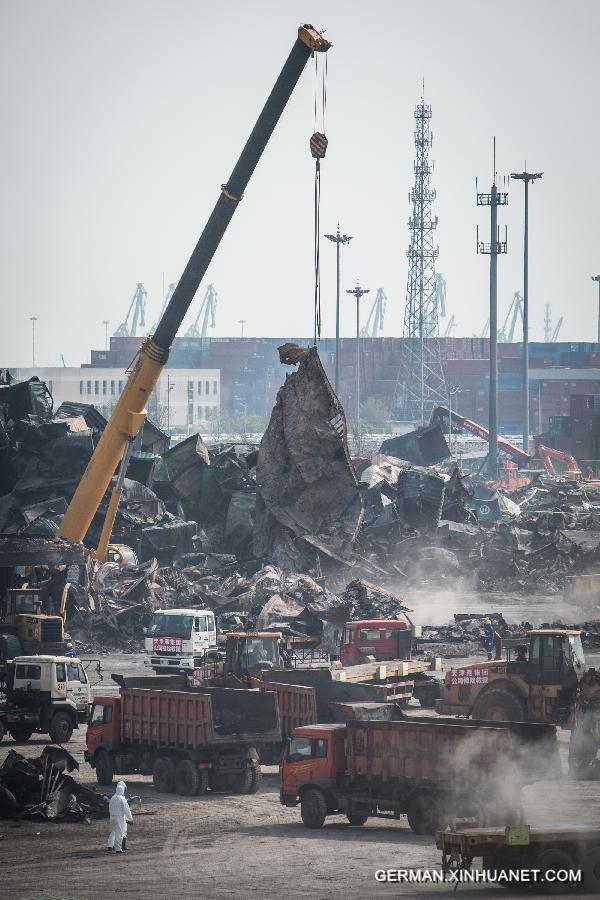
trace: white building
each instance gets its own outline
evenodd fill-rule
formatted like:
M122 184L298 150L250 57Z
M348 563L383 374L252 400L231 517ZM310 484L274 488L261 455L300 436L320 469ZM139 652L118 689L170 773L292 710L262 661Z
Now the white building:
M220 369L163 369L148 407L148 413L160 428L189 432L204 427L220 408ZM64 401L80 402L93 404L106 415L110 413L127 380L127 375L121 370L113 368L95 368L84 366L80 367L16 368L9 371L17 381L24 381L36 376L46 383L53 397L55 410Z

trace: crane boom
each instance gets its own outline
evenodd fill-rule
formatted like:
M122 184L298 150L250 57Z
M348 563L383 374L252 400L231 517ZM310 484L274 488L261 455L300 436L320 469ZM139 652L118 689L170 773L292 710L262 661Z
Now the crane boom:
M489 431L483 426L467 418L460 415L453 410L452 413L446 406L439 406L434 409L431 418L431 424L440 424L451 416L453 426L462 428L479 437L484 440L489 442ZM497 440L499 448L514 460L520 462L527 462L531 459L531 455L527 453L519 447L499 436Z
M254 171L280 117L311 55L315 52L326 52L331 45L312 25L301 25L298 30L298 36L270 94L227 182L222 186L220 195L153 335L145 340L130 370L128 380L69 505L58 532L59 536L73 542L82 541L129 443L134 439L146 416L146 404L167 361L172 343Z
M550 340L550 342L556 342L562 326L563 322L563 317L561 316L558 321L555 327L554 331Z

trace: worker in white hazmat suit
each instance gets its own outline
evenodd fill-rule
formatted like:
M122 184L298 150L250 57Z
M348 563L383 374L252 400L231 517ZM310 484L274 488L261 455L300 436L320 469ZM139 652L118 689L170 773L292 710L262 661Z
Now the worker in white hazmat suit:
M110 800L109 805L109 810L111 830L108 840L107 849L112 850L119 853L126 849L127 824L133 822L132 816L129 805L125 797L126 785L124 781L118 781L115 793Z

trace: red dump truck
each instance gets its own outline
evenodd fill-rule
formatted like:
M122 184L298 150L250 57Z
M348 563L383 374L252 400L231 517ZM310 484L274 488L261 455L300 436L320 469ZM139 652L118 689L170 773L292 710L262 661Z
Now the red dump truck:
M307 828L320 828L328 815L345 814L351 825L363 825L369 817L398 818L405 813L413 831L419 834L431 834L456 817L474 817L481 823L509 822L520 819L520 788L526 783L556 775L560 767L554 726L472 720L441 719L423 716L404 716L390 721L349 719L346 724L316 725L296 728L288 744L281 769L280 803L290 807L300 804L302 820Z
M315 709L314 691L306 688L289 689L285 684L278 690L238 689L213 687L187 688L174 679L174 684L162 685L168 680L160 678L161 688L138 686L157 679L134 679L135 686L121 686L120 696L96 697L93 703L86 739L85 759L95 769L98 783L108 785L116 774L152 774L154 785L158 791L194 796L207 790L255 793L260 785L260 752L274 747L280 753L286 735L282 727L290 730L300 722L314 721Z

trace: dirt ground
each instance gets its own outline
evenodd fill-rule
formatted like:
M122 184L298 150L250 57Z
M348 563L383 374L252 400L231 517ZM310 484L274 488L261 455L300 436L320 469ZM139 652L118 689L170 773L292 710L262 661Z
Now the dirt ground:
M106 900L113 897L206 898L256 897L267 898L299 897L329 900L334 898L435 897L451 894L448 886L383 885L375 882L374 871L384 868L440 868L440 854L429 837L415 836L403 817L399 822L371 819L363 828L351 827L343 817L330 818L321 831L308 831L301 823L298 810L283 808L279 802L277 769L266 768L261 792L254 796L207 795L193 800L155 793L149 778L128 775L129 794L141 796L141 807L133 802L134 822L129 834L130 852L117 856L104 850L109 829L107 820L84 824L0 821L0 899L5 900L68 900ZM525 790L526 819L531 824L600 826L600 782L573 782L565 778L557 783L539 783ZM86 730L81 728L68 745L80 765L79 780L94 787L95 774L83 761ZM104 658L104 672L143 672L141 655ZM29 755L37 755L46 742L38 739L17 747L8 736L0 747L0 762L12 746ZM504 889L504 896L524 896L524 892L497 887L460 886L474 900ZM565 766L568 734L560 732L561 755ZM117 686L108 682L95 688L97 693L112 693ZM589 896L580 892L569 896Z

